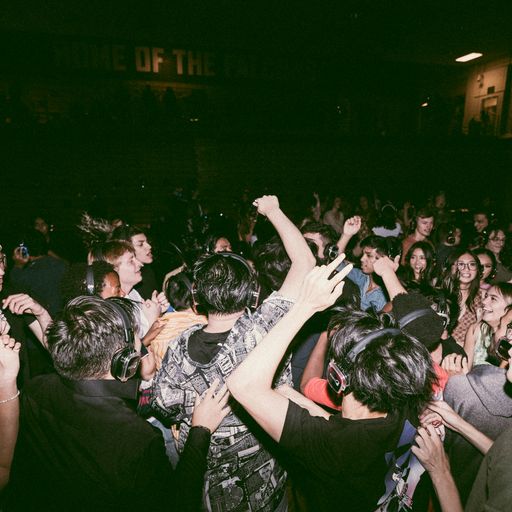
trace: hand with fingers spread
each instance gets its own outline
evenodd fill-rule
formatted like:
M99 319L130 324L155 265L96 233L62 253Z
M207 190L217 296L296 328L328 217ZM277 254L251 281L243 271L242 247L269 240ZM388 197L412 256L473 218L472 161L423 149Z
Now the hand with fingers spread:
M341 295L343 290L343 281L346 276L353 268L352 264L347 265L333 276L333 274L345 258L345 254L341 254L327 266L314 267L305 278L303 283L297 300L297 304L302 304L315 311L321 311L333 305Z
M277 196L271 195L265 195L259 198L258 198L253 201L253 205L257 207L258 213L263 215L268 216L271 212L279 209L279 202Z
M469 371L468 365L468 361L466 357L459 354L452 353L448 355L443 359L441 363L441 367L451 376L458 375L466 375Z
M343 234L347 236L353 236L358 233L361 228L362 222L362 220L360 216L354 216L347 219L344 224L343 230Z
M47 312L44 307L27 294L20 293L11 295L4 299L2 305L4 309L9 309L13 314L20 315L28 313L37 317L46 314Z
M219 379L215 379L213 383L204 394L202 398L196 396L193 415L192 416L192 426L205 427L212 433L216 430L231 409L226 406L229 398L230 394L225 383L218 391Z

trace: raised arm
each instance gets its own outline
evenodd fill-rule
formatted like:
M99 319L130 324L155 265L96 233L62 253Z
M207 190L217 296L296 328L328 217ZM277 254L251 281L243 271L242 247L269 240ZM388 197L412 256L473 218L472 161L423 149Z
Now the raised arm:
M399 280L396 274L396 270L398 269L399 261L399 255L393 260L386 256L381 256L374 263L374 272L381 277L388 293L390 300L392 300L396 295L404 293L408 293Z
M45 348L48 349L45 333L47 328L52 321L52 319L47 310L31 297L29 295L20 293L8 296L3 302L3 308L8 309L15 315L29 314L34 316L35 320L28 325L30 329Z
M310 271L304 281L296 302L289 312L285 315L231 375L226 382L231 393L246 409L250 414L274 440L280 441L288 406L288 399L272 389L272 382L279 364L293 338L305 322L316 312L331 306L342 293L343 286L342 281L353 265L347 265L340 273L329 279L333 271L343 260L344 255L337 257L329 266L317 267Z
M362 221L360 216L356 216L349 218L345 221L342 234L340 238L337 243L338 249L340 254L346 252L346 248L352 237L358 233L361 228Z
M315 265L315 259L304 238L298 229L282 211L279 206L279 202L277 196L269 196L265 195L257 199L253 203L257 208L259 213L266 216L275 228L283 243L286 251L291 261L291 267L279 291L282 295L292 299L297 297L303 280L306 275Z

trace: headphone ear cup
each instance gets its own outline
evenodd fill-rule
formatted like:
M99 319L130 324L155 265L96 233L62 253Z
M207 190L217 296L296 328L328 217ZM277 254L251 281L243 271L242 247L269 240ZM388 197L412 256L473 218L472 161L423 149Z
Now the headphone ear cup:
M133 346L128 345L121 349L114 354L111 361L111 373L114 378L122 382L125 382L134 376L139 366L141 357L139 353L135 350Z

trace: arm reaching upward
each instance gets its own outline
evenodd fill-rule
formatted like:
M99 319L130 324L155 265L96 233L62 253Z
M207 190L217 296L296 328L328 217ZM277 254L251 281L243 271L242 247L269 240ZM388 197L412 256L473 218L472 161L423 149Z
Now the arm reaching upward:
M348 264L340 273L329 279L333 272L343 259L343 254L327 266L317 267L310 271L304 280L297 301L291 309L231 375L226 382L231 393L274 440L280 441L288 406L288 399L272 389L272 381L279 364L293 338L305 322L315 313L333 305L343 290L343 280L353 266Z
M266 216L275 228L283 243L286 251L291 261L291 267L279 291L282 295L292 299L296 298L300 289L301 284L305 276L315 265L315 259L302 235L299 230L282 211L279 206L278 197L265 195L255 200L253 203L257 208L259 213Z

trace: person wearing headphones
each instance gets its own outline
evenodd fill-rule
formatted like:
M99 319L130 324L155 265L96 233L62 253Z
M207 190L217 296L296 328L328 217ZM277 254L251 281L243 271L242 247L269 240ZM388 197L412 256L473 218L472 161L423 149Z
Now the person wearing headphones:
M291 262L290 268L279 290L274 292L258 306L259 289L255 274L249 264L240 256L226 251L202 256L194 266L193 293L197 308L201 308L207 313L207 326L200 324L191 327L171 342L155 379L151 401L155 414L162 416L172 423L179 425L178 451L182 451L191 428L191 412L195 394L203 392L215 378L223 382L292 306L304 277L315 264L315 259L301 233L282 211L276 196L264 196L253 201L260 214L266 216L278 232ZM283 511L287 509L286 488L286 473L277 461L267 438L236 404L213 436L208 462L202 506L206 510L238 510ZM291 382L290 364L286 364L276 378L280 383Z
M47 331L48 347L57 373L36 377L25 388L21 397L21 424L6 503L3 510L12 511L52 510L56 511L157 510L196 510L200 499L210 437L228 411L225 407L228 397L225 388L217 390L217 381L207 391L202 401L196 398L193 405L192 426L188 442L176 472L167 459L162 435L136 413L136 400L138 380L134 378L140 362L140 353L135 347L141 343L137 336L133 311L111 300L104 300L95 296L79 296L68 303L59 319L54 321Z
M293 470L294 479L304 492L308 510L374 511L383 494L385 478L388 471L385 455L394 453L404 432L410 428L409 435L413 439L419 413L430 399L435 376L428 351L423 344L400 330L387 327L375 314L349 309L332 319L329 330L330 359L328 377L334 394L343 394L342 412L331 416L300 395L300 399L272 389L274 375L293 337L312 315L333 305L342 292L342 281L352 268L348 265L332 277L343 258L343 254L328 265L313 269L304 280L298 299L290 310L227 380L228 388L233 396L280 447ZM402 480L393 471L391 482Z
M426 208L422 208L418 210L410 229L411 234L402 241L402 252L401 265L405 264L405 258L411 246L416 242L425 241L430 242L429 238L434 226L434 216L433 212Z

